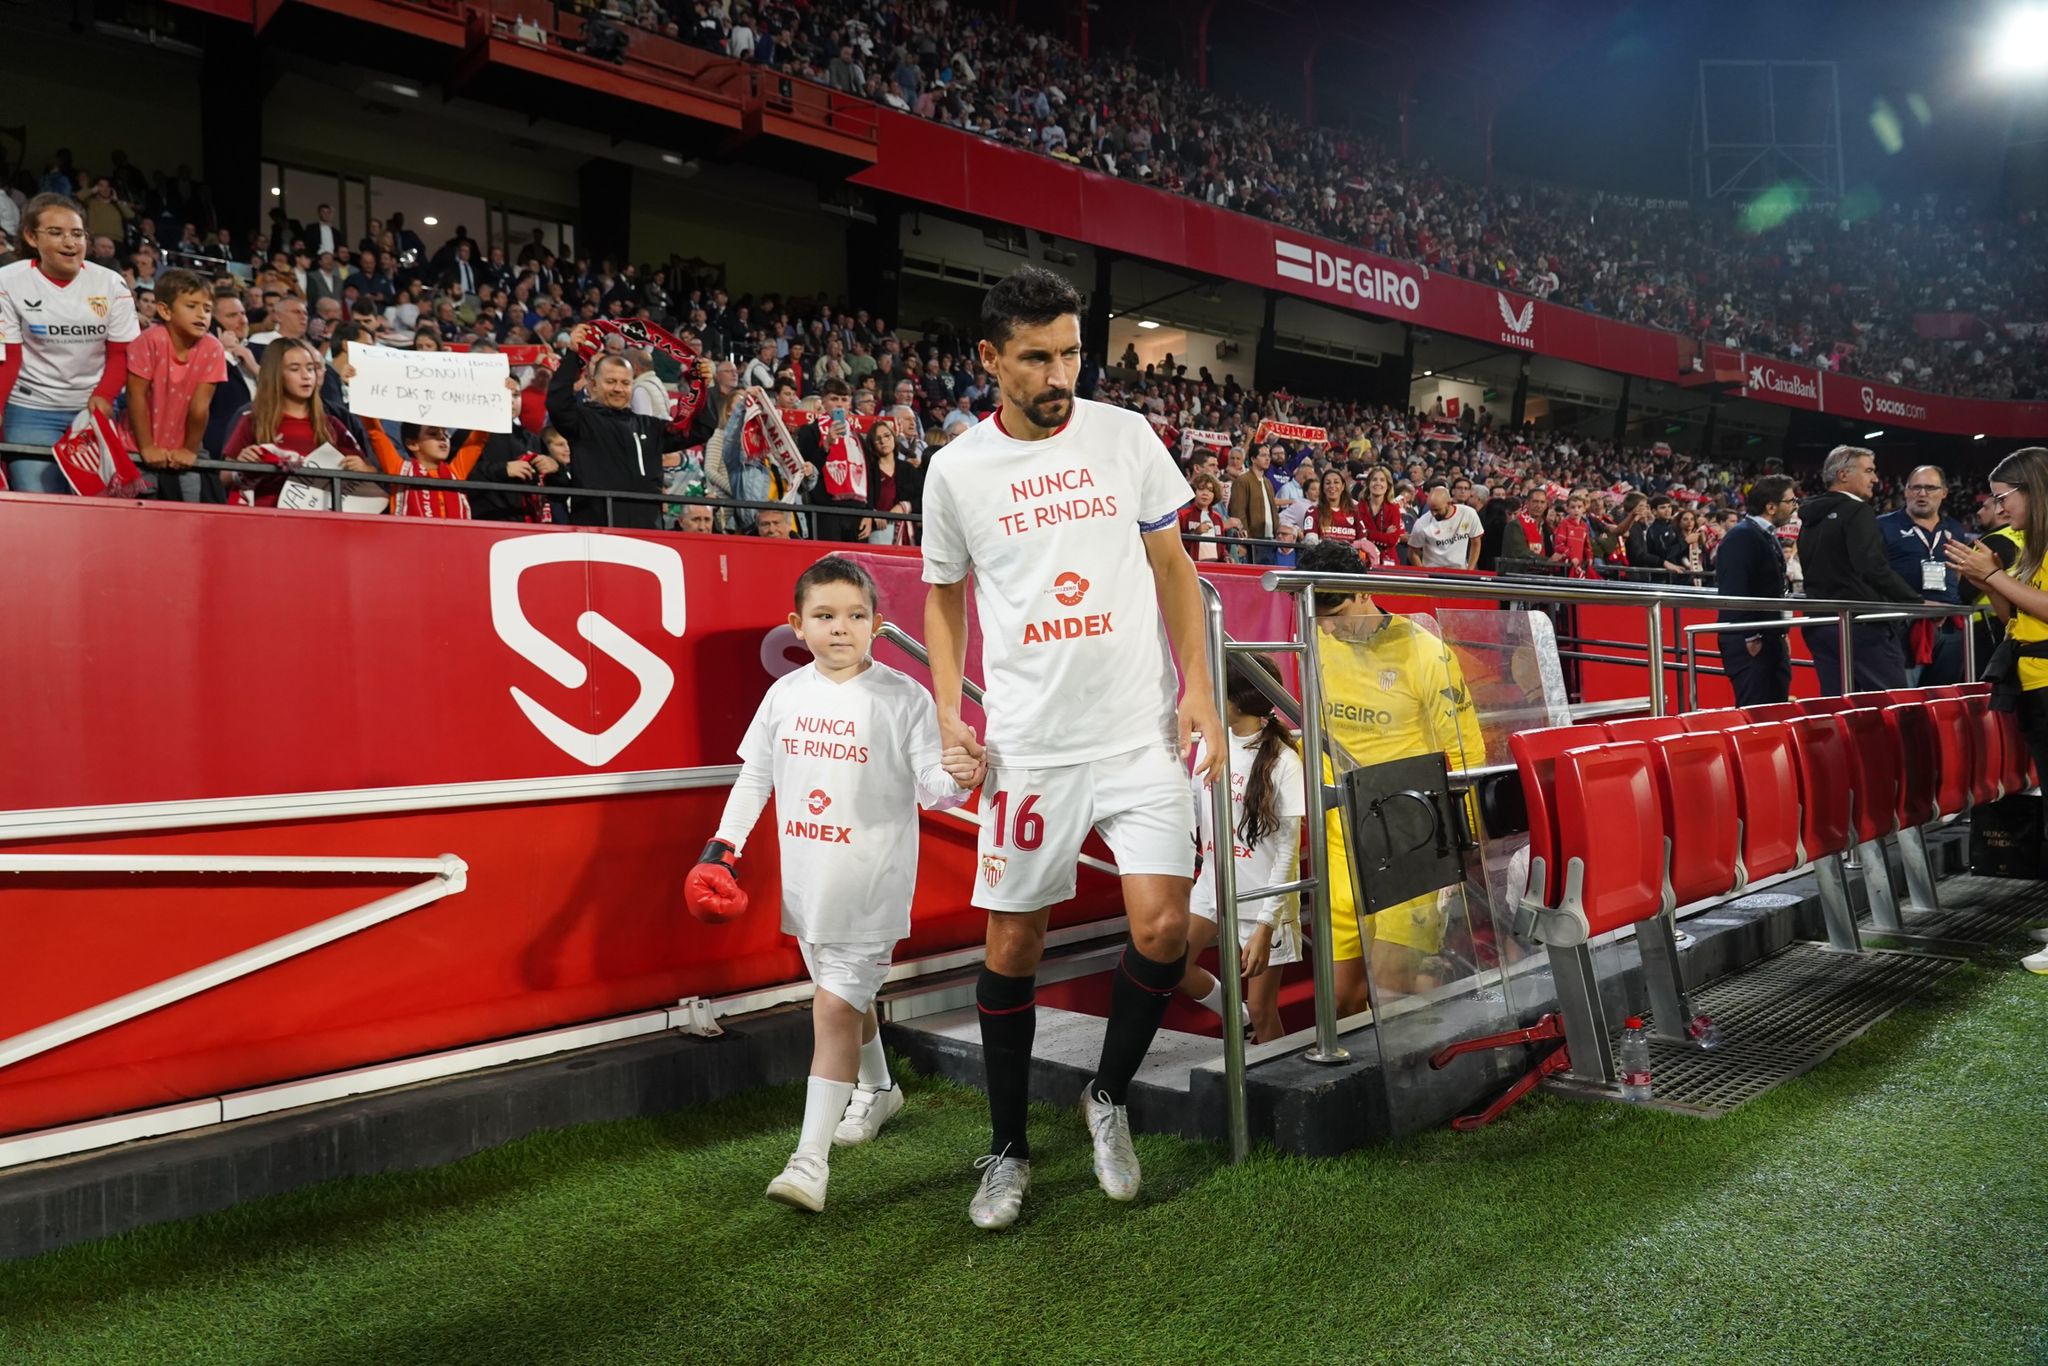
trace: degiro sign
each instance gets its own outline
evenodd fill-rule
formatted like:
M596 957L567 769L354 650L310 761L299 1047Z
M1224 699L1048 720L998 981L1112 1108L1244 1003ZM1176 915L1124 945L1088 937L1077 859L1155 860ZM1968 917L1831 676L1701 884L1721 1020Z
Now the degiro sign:
M1275 271L1280 277L1336 291L1372 303L1413 313L1421 309L1420 281L1412 275L1339 256L1304 245L1275 238Z

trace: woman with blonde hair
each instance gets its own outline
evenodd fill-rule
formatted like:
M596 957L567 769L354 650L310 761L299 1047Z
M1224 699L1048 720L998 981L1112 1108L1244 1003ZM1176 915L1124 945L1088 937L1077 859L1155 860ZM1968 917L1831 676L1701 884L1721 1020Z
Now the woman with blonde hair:
M2013 452L1990 473L1993 496L2011 523L2007 534L2019 547L2009 570L1990 546L1950 538L1942 548L1950 565L1984 593L1999 616L2007 621L2007 633L1986 667L1985 676L1992 684L1992 710L2016 713L2037 773L2048 775L2048 448L2030 447ZM2021 964L2033 973L2048 974L2048 946L2023 959ZM2048 943L2048 935L2037 931L2036 938Z

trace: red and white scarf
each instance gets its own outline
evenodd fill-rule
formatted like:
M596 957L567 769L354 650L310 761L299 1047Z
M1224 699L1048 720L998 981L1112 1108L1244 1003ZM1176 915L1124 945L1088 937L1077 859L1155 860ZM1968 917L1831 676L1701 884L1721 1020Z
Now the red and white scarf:
M579 354L586 363L602 350L607 336L616 333L632 348L660 350L677 361L683 367L677 393L671 402L671 428L685 430L706 399L705 383L697 371L699 354L666 329L643 319L597 319L590 322Z
M464 520L471 519L472 514L467 496L454 487L446 489L417 486L402 486L393 492L392 515ZM402 476L433 479L451 484L456 482L452 471L445 462L430 467L412 457L401 462L397 473Z
M1252 439L1253 446L1264 442L1269 435L1285 440L1309 444L1329 444L1326 428L1318 426L1290 423L1266 419L1261 422Z
M75 417L69 434L53 443L52 456L77 496L132 498L139 496L144 484L140 470L133 464L127 434L112 420L89 407Z

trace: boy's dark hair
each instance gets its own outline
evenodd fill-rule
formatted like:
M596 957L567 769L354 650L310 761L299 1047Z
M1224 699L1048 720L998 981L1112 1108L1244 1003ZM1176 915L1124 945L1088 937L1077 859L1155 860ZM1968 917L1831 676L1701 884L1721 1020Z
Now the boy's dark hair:
M195 271L183 268L175 268L165 272L156 279L154 289L158 302L165 304L175 304L180 297L196 293L211 295L211 284Z
M1065 277L1040 267L1027 265L1013 271L985 294L981 309L981 336L1000 352L1004 348L1018 325L1042 326L1068 314L1078 314L1082 308L1078 292Z
M1361 556L1351 545L1323 540L1297 551L1296 566L1303 571L1332 574L1364 574L1369 572ZM1339 589L1333 590L1317 589L1314 594L1316 611L1320 613L1334 610L1354 595L1354 591Z
M1788 494L1794 481L1785 475L1768 475L1754 482L1745 499L1745 507L1748 515L1763 516L1771 506L1783 500Z
M879 611L878 588L870 574L856 563L835 555L827 555L814 563L801 574L795 585L794 598L795 610L801 615L808 592L813 588L834 583L854 586L865 595L871 611Z
M843 380L832 378L824 381L819 387L819 394L824 397L850 397L851 391L849 387Z

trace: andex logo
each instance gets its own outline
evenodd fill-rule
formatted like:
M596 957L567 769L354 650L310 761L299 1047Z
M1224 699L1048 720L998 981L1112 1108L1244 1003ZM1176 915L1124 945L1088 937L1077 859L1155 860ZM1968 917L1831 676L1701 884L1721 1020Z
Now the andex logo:
M675 550L651 542L581 533L543 533L499 541L490 549L489 582L493 626L506 645L565 688L582 689L590 677L586 663L535 627L526 615L520 592L521 576L530 568L557 563L622 565L651 573L660 585L659 625L670 637L682 637L685 627L685 585L682 559ZM626 712L604 731L592 733L553 713L517 686L509 694L533 726L556 747L589 767L600 767L617 756L648 727L674 689L675 675L669 665L606 616L587 609L577 617L576 630L582 639L626 668L637 680L640 692Z
M1338 291L1365 301L1411 312L1420 311L1420 281L1413 276L1279 239L1275 239L1275 269L1279 277Z

